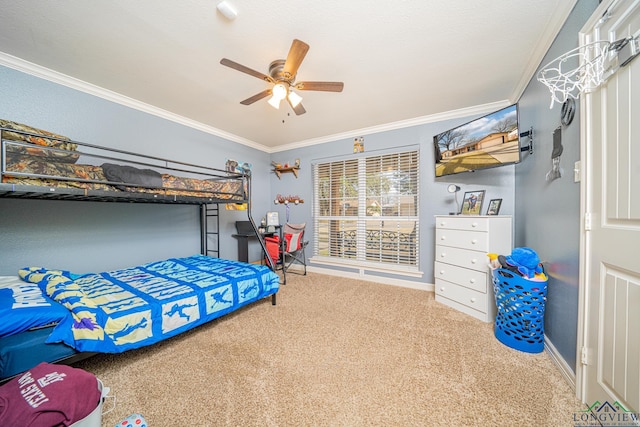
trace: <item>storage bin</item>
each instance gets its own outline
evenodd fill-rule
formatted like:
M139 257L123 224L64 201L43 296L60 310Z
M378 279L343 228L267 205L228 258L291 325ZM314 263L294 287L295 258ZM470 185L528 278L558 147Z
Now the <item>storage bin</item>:
M497 310L494 333L497 339L504 344L519 351L530 353L538 353L544 350L544 316L548 281L527 280L519 275L508 270L499 268L492 270L494 290Z

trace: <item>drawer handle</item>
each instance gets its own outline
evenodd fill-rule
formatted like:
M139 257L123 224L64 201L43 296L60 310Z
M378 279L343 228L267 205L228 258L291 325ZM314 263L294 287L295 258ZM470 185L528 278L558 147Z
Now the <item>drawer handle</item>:
M446 253L441 253L440 257L441 256L443 259L446 255Z
M470 278L470 283L473 284L475 283L475 279L473 277L471 280Z
M444 270L440 270L440 275L444 275L445 273L445 271Z
M473 222L475 223L472 223L472 227L475 228L477 227L477 222Z
M446 291L445 290L445 287L441 287L440 290L442 292Z
M474 239L470 242L475 245L477 243L477 239Z
M472 264L476 264L477 263L477 259L472 259L471 262Z
M471 303L475 303L476 302L476 298L471 298L470 301Z
M444 221L440 223L441 226L445 226L446 225L446 221L445 223Z
M446 237L445 236L441 236L441 240L444 240L442 241L446 240Z

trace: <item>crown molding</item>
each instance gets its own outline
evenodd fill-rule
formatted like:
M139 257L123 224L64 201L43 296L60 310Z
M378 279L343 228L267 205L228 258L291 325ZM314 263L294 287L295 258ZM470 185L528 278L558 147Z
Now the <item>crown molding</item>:
M0 51L0 65L73 89L143 112L228 140L268 153L270 148L256 142L185 117L123 95L38 65Z
M511 105L515 102L508 100L503 100L495 102L484 104L430 115L363 128L357 129L342 133L330 135L275 147L269 152L273 153L306 147L323 143L378 133L430 123L488 113Z
M486 113L511 105L513 101L505 100L404 120L352 130L346 132L319 137L274 147L269 147L256 142L165 110L89 83L49 69L2 52L0 52L0 65L73 89L143 112L237 143L271 154L349 138L394 130L451 119Z

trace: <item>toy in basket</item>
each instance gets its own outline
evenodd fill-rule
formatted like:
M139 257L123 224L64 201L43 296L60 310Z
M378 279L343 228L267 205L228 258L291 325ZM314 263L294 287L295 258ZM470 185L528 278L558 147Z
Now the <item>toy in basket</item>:
M544 316L548 281L535 251L529 248L515 248L510 257L499 256L499 265L504 268L496 268L492 269L494 291L497 309L494 333L498 340L509 347L528 353L538 353L544 350Z

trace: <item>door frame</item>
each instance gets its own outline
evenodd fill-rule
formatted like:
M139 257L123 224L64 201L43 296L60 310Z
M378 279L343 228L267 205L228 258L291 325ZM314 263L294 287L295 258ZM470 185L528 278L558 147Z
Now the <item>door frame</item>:
M586 404L587 382L587 365L597 363L597 355L591 353L588 349L588 319L589 295L587 291L587 286L590 281L598 278L590 277L590 272L587 267L591 254L589 230L590 226L590 217L587 211L592 197L593 187L592 181L589 177L593 176L590 159L594 158L593 147L590 143L596 136L591 134L591 126L588 125L593 113L585 97L581 96L580 101L580 228L579 271L578 314L576 353L576 397ZM592 41L592 36L597 27L599 22L609 9L616 5L621 0L607 0L600 4L578 33L580 47Z

